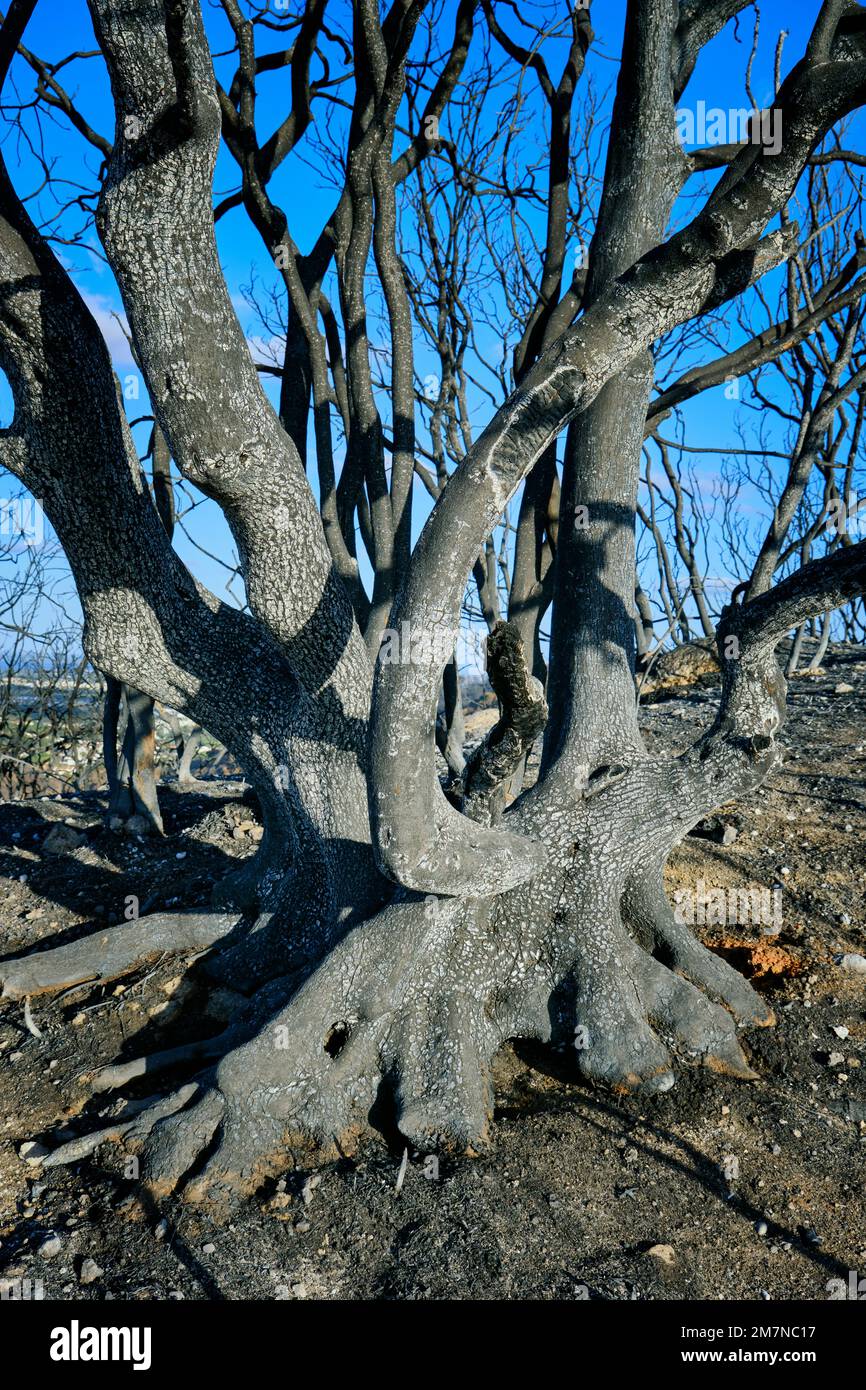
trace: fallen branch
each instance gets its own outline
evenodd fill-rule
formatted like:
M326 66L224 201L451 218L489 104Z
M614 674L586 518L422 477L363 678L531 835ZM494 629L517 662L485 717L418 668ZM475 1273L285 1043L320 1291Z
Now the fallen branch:
M0 999L18 999L85 983L110 981L136 968L152 957L162 953L178 954L206 948L229 933L237 923L236 914L194 913L161 913L112 927L57 948L0 961Z

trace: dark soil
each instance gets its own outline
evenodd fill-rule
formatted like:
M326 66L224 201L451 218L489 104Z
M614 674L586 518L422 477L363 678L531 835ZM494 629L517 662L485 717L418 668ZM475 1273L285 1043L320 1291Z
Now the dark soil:
M777 1027L746 1035L746 1047L761 1080L743 1084L681 1065L675 1090L654 1098L615 1098L577 1084L565 1055L516 1043L500 1054L494 1143L484 1158L436 1163L412 1153L400 1185L402 1150L373 1135L355 1155L311 1174L287 1164L284 1178L228 1213L171 1199L156 1206L124 1172L125 1153L112 1145L78 1167L43 1172L18 1158L21 1142L73 1132L119 1105L115 1096L90 1097L86 1076L101 1064L221 1030L239 999L227 990L207 990L200 970L177 958L159 961L117 983L33 999L31 1033L20 1002L0 1005L0 1279L42 1279L46 1297L77 1299L632 1299L827 1298L827 1281L866 1269L863 1170L866 1147L866 977L840 967L842 953L866 951L866 652L835 647L821 675L792 682L785 765L759 793L687 840L671 865L670 888L783 886L781 930L746 923L702 926L697 931L772 994ZM186 794L160 787L167 831L164 841L139 840L104 829L98 792L0 805L0 955L11 955L62 942L122 920L130 894L143 910L207 902L214 881L255 846L245 825L256 818L233 782ZM649 745L674 750L709 719L717 691L701 686L644 710ZM57 820L71 821L87 840L70 854L44 854L45 836ZM50 1260L38 1252L52 1233L62 1244ZM493 715L482 709L473 718L477 735ZM725 825L738 831L732 843L719 842Z

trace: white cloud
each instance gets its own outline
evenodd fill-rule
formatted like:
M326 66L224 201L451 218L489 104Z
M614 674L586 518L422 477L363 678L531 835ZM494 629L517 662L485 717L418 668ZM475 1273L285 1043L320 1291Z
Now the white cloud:
M248 334L246 338L248 348L255 362L265 362L282 366L285 349L285 339L277 336L264 337L264 335Z
M109 349L113 365L118 369L127 369L135 366L127 337L128 325L125 314L117 309L109 296L84 290L82 294L82 298L95 320Z

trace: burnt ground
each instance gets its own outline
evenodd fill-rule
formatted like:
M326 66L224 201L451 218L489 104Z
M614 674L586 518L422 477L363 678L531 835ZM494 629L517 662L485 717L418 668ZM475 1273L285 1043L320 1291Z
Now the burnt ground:
M400 1187L401 1148L374 1134L355 1155L311 1174L295 1169L228 1213L171 1199L156 1205L124 1174L122 1149L108 1145L76 1168L41 1171L18 1158L21 1142L80 1131L88 1117L115 1113L115 1097L89 1098L86 1077L99 1065L220 1030L239 1000L227 990L207 991L198 965L187 976L178 958L158 961L117 983L33 999L30 1032L21 1002L0 1004L0 1279L42 1279L46 1297L81 1300L214 1299L826 1299L829 1279L866 1271L863 1171L866 1146L866 977L839 965L842 954L866 952L866 651L832 648L823 675L793 681L785 739L790 754L769 785L706 828L716 839L691 835L672 861L670 888L782 886L782 924L710 924L696 930L772 995L777 1027L746 1035L746 1047L760 1080L742 1084L681 1064L676 1089L654 1098L615 1098L577 1084L564 1055L518 1044L500 1054L493 1144L485 1158L442 1162L437 1177L422 1155L411 1155ZM161 787L168 834L156 843L104 829L98 793L0 805L0 955L10 955L81 936L122 919L127 896L136 895L142 911L207 901L212 883L241 855L253 852L252 812L234 783L183 794ZM674 750L709 719L716 691L700 687L645 709L649 745ZM53 823L66 820L84 837L79 847L51 854L42 847ZM469 720L477 733L492 716L482 709Z

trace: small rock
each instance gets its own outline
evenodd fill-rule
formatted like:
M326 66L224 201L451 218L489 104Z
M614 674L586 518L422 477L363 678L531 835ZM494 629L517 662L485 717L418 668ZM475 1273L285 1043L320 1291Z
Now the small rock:
M274 1194L263 1206L263 1210L271 1212L276 1212L284 1210L292 1204L293 1200L292 1196L287 1193L283 1192Z
M58 823L50 831L42 845L43 852L50 855L61 854L70 854L85 843L86 837L70 827Z
M249 838L254 842L259 842L263 839L264 831L263 827L259 826L253 826L248 833Z
M723 845L729 845L737 839L738 831L736 827L716 816L706 818L697 825L691 833L697 837L707 839Z
M646 1251L647 1255L658 1260L669 1267L675 1263L675 1253L672 1246L665 1244L655 1244Z
M150 822L145 816L137 814L132 816L125 822L124 829L126 834L135 837L142 837L147 836L150 832Z
M46 1260L54 1259L61 1251L63 1247L63 1243L58 1235L52 1234L44 1240L38 1248L37 1253L40 1258Z
M18 1151L18 1155L21 1160L29 1164L34 1165L40 1164L48 1155L50 1151L47 1147L36 1141L25 1141L20 1147Z
M764 1220L760 1220L755 1223L755 1230L758 1236L763 1237L767 1235L768 1231L768 1225Z
M160 1242L166 1239L169 1233L169 1222L164 1217L156 1225L153 1232L155 1239Z
M302 1193L302 1200L304 1205L308 1205L312 1200L313 1190L321 1183L321 1175L317 1173L313 1173L307 1178L303 1186Z
M838 682L834 688L834 693L838 695L854 693L854 687L852 684L845 682Z
M82 1262L78 1275L79 1283L85 1285L93 1283L100 1279L103 1276L104 1272L92 1258L86 1257Z
M846 953L840 957L838 963L842 969L857 973L866 973L866 956L858 953Z
M840 1052L830 1052L828 1060L828 1065L831 1067L839 1066L843 1064L845 1059L844 1054Z
M846 1026L833 1026L832 1029L833 1033L840 1039L846 1039L849 1035L849 1030Z
M202 1246L202 1253L208 1255L215 1253L216 1248L213 1243L207 1243Z

